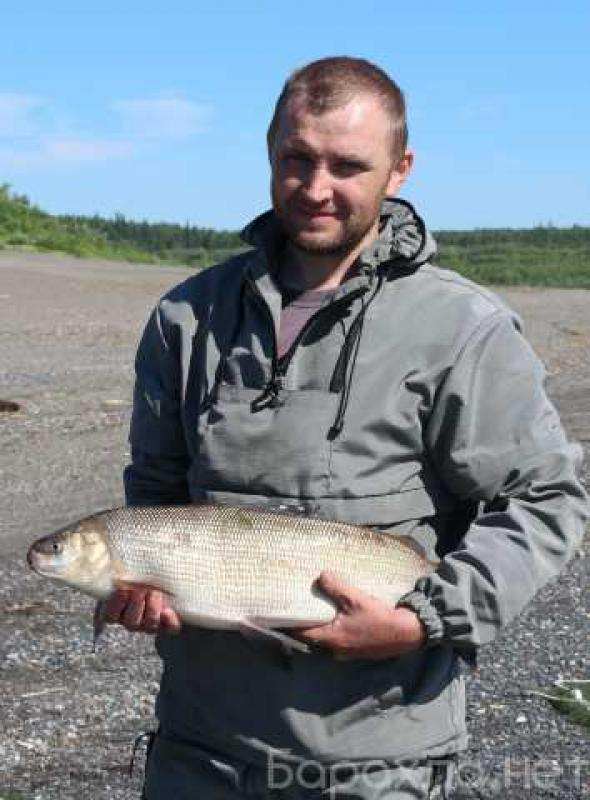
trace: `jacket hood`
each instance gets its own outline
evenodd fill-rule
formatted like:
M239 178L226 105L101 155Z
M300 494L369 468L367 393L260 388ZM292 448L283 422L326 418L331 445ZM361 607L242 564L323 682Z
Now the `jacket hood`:
M379 237L360 255L360 261L370 269L374 269L380 264L394 261L405 268L416 267L432 258L437 250L436 242L421 218L410 203L400 198L386 198L381 205ZM251 246L277 252L284 240L280 224L274 212L270 210L258 216L244 228L240 235L243 241Z

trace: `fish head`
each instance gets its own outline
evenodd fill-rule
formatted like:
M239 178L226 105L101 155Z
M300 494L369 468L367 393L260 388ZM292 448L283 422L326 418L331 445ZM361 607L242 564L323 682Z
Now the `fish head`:
M30 547L27 554L27 562L34 571L41 575L89 592L98 596L103 596L106 590L110 588L111 580L104 581L109 572L110 558L104 524L99 515L95 515L36 540Z

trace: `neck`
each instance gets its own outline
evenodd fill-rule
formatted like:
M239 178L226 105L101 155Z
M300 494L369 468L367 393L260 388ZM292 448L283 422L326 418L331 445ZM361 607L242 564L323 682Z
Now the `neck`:
M287 283L295 285L299 288L316 290L335 289L346 279L362 251L376 239L378 234L378 225L374 226L355 248L343 254L337 253L315 253L302 250L292 243L288 242L284 252L284 260L281 270L283 277Z

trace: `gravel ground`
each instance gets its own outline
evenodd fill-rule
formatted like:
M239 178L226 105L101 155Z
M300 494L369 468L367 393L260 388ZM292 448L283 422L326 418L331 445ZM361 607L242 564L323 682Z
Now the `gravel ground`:
M154 725L152 713L160 667L149 638L110 628L97 655L91 654L91 602L72 591L51 586L23 568L27 544L42 534L96 510L122 503L121 471L129 455L126 438L130 412L133 356L139 333L153 304L165 289L187 276L184 269L84 261L63 256L4 252L0 254L0 454L0 680L0 712L4 723L0 743L0 799L118 800L138 798L142 757L131 779L127 772L133 737ZM482 650L478 672L468 675L468 715L472 747L461 759L462 798L590 798L590 750L587 732L558 715L541 699L527 694L532 687L547 687L560 676L589 678L590 610L588 595L589 560L581 552L559 579L547 586L496 643ZM587 402L590 388L590 291L511 289L500 293L523 316L529 338L548 366L549 390L572 437L590 448L590 415Z

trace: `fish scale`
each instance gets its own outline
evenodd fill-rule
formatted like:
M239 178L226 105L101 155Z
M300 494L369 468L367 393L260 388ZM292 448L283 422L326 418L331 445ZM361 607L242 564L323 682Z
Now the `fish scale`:
M423 566L419 555L396 539L358 527L305 517L216 506L173 507L121 509L110 513L106 520L113 551L137 579L154 579L164 589L174 594L179 609L187 615L212 613L227 620L249 616L269 618L279 617L283 626L309 620L326 622L333 617L334 609L326 600L313 594L310 588L322 569L331 569L358 586L393 601L414 586L417 569Z
M314 590L314 583L323 569L336 572L347 582L391 604L413 588L417 578L434 569L409 539L363 527L305 516L259 509L211 505L147 506L119 508L97 514L53 535L63 543L64 552L52 558L52 537L46 537L31 547L29 561L37 571L97 596L107 596L116 585L145 584L160 588L171 596L171 603L185 621L206 627L235 628L245 620L259 620L267 627L297 627L331 621L336 611L332 602Z

